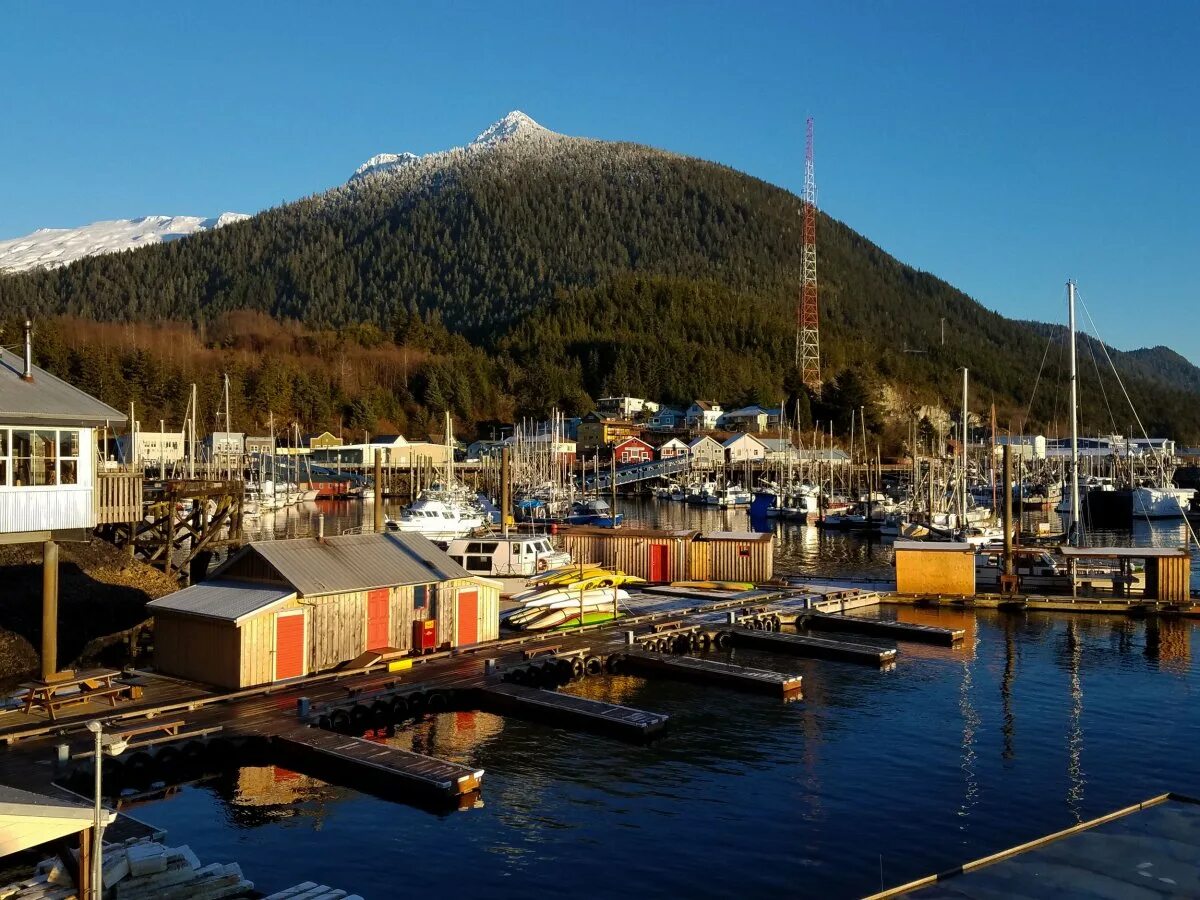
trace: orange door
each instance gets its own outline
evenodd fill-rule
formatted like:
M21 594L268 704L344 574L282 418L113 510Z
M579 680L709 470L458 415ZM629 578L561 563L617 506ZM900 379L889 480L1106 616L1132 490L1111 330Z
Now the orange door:
M648 548L649 555L648 566L648 582L664 582L668 580L668 569L669 547L664 544L651 544Z
M478 591L463 591L458 594L457 611L458 646L463 646L476 643L478 639Z
M378 649L388 647L390 643L390 612L389 589L371 590L368 594L367 625L367 640L366 649Z
M276 624L275 680L279 680L301 676L304 672L304 613L299 613L277 615Z

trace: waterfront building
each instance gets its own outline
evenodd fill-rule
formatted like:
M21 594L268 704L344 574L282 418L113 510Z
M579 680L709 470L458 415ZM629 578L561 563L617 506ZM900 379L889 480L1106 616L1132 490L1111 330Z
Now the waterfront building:
M652 431L675 431L686 427L686 411L673 407L664 406L647 419L647 427Z
M731 437L725 440L722 446L726 455L726 462L731 465L763 461L767 455L767 447L762 441L750 434L742 433Z
M667 459L689 455L689 450L687 443L678 438L671 438L658 446L656 451L659 459Z
M722 444L707 435L703 435L692 440L688 445L689 452L693 467L700 469L712 469L722 466L725 461L725 450Z
M321 449L340 446L342 443L342 439L328 431L315 435L306 435L303 442L311 449Z
M616 465L625 465L646 462L654 459L654 450L649 443L639 438L629 437L616 444L613 449Z
M997 436L995 440L995 452L998 458L1003 452L1003 447L1007 446L1011 448L1010 452L1014 460L1020 458L1028 461L1045 459L1047 455L1047 439L1041 435Z
M272 455L276 449L276 444L274 439L268 435L262 436L253 436L247 435L244 440L245 453L250 456L257 455Z
M126 465L139 465L143 466L165 464L169 465L182 462L185 458L185 437L183 432L144 431L139 429L134 432L127 432L116 437L117 455L119 461Z
M215 573L213 580L188 587L147 604L155 619L156 667L169 674L232 689L263 684L327 670L371 650L384 654L465 646L498 637L500 583L471 574L420 534L390 533L264 541L247 544Z
M764 437L758 439L766 449L765 459L769 462L786 463L790 461L795 462L798 458L796 449L789 439L781 438L770 438Z

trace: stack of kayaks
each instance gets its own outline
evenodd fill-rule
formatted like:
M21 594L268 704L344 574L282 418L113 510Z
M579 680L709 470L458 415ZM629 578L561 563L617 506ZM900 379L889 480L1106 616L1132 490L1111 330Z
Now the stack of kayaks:
M643 579L595 566L575 565L545 572L529 580L531 587L511 598L519 605L501 614L503 624L512 629L526 631L540 631L609 621L619 616L619 607L630 599L628 593L619 586L626 584L645 583Z

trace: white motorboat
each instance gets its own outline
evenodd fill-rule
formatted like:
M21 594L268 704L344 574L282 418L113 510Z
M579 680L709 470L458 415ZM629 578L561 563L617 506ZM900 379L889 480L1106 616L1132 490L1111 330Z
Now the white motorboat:
M455 499L423 495L402 511L400 519L388 519L385 526L392 531L420 534L433 541L449 541L469 535L484 525L483 512Z
M500 581L502 585L501 596L507 597L526 588L530 578L547 571L570 565L572 560L568 553L555 550L546 535L508 534L469 538L458 538L450 541L446 552L470 573Z

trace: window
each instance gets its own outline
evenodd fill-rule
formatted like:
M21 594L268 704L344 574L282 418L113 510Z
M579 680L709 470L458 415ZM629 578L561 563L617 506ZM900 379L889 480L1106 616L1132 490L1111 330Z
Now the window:
M414 609L425 609L427 600L427 585L418 585L413 588Z
M413 592L414 602L414 609L426 611L425 618L437 618L437 584L414 586Z
M466 559L465 568L471 572L476 572L489 573L491 570L491 556L468 556Z
M8 433L7 429L0 428L0 487L8 485L9 455L9 448Z
M58 434L59 484L73 485L78 483L78 460L80 453L80 440L78 431L60 430Z
M13 486L40 486L56 484L56 432L39 430L14 430L12 434Z

